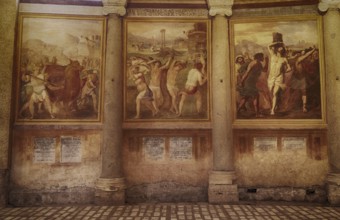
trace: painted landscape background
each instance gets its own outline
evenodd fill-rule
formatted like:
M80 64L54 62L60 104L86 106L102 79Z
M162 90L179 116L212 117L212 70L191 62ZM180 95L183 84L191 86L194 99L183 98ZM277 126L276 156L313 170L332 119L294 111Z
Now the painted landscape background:
M271 21L268 19L263 21L255 22L239 23L235 22L232 27L233 31L233 43L234 47L233 51L234 57L233 75L234 80L233 84L235 95L235 107L237 119L254 119L258 118L277 119L322 119L321 87L320 48L319 41L318 24L316 20L284 21ZM273 33L281 33L286 51L285 57L292 69L283 75L283 85L279 92L278 103L274 116L270 114L272 91L269 91L268 84L269 67L271 62L268 47L273 41ZM258 114L256 114L250 97L242 107L240 107L240 102L242 98L238 88L240 79L247 69L249 63L253 60L256 53L262 53L265 59L262 63L267 62L257 80L256 85L259 95ZM298 57L309 52L311 54L302 61L303 73L298 73L296 65ZM241 57L246 61L242 64L237 63L237 58ZM304 110L304 102L306 107Z
M188 76L189 71L194 68L195 63L205 63L203 74L207 79L209 74L208 51L208 25L207 21L167 21L165 22L153 21L144 22L140 21L126 21L126 41L125 50L126 54L125 73L125 120L132 120L207 120L209 117L209 102L208 104L209 91L208 86L209 80L202 85L197 85L197 92L191 95L188 95L184 102L181 111L180 108L181 92L185 90L185 86ZM145 93L139 82L137 70L140 72L140 76L144 81L143 85L147 88L150 98L148 100L146 93L141 101L139 114L137 113L136 98ZM197 94L200 94L201 100L201 106L200 111L197 111Z
M21 41L19 51L20 57L18 83L18 88L17 121L29 120L34 122L47 121L75 121L79 120L92 121L98 121L100 117L102 65L103 35L104 19L84 19L57 17L22 16L21 19L21 29L20 37Z

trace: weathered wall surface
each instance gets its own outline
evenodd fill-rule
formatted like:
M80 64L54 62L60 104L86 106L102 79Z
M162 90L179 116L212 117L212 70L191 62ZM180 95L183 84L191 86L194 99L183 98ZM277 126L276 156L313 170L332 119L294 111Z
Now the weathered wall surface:
M61 203L93 203L95 181L99 176L101 172L101 155L100 151L101 141L101 136L99 132L95 131L69 131L65 130L61 131L56 130L48 131L34 131L18 130L14 132L12 155L12 166L10 179L11 183L10 200L10 204L17 205L35 205ZM71 137L74 139L73 144L67 144L74 149L67 149L62 146L67 137ZM54 144L48 144L51 140L55 140Z
M325 194L324 189L326 176L329 168L328 161L326 139L326 132L321 130L311 131L300 130L299 132L293 131L284 131L239 131L235 132L235 162L238 186L247 189L242 191L244 199L252 199L263 200L267 199L286 200L313 200L310 198L306 198L306 194L310 194L321 193L315 199L325 200ZM257 193L258 195L253 194L249 195L246 194L247 190L251 193ZM283 195L274 195L281 192ZM284 195L287 192L290 196Z
M211 169L212 165L211 135L209 131L181 130L180 132L172 131L128 131L125 136L123 150L123 167L124 173L127 183L127 189L126 193L128 202L141 202L152 201L156 202L195 201L207 201L208 174Z
M274 130L263 127L260 129L234 129L234 141L235 169L237 177L237 183L239 190L240 200L273 200L296 201L315 201L322 202L326 201L326 177L329 170L329 165L327 147L327 131L320 129L280 129ZM245 18L253 18L267 16L285 16L287 15L300 17L306 15L320 15L316 5L305 6L281 7L263 8L239 9L233 10L233 14L232 19Z

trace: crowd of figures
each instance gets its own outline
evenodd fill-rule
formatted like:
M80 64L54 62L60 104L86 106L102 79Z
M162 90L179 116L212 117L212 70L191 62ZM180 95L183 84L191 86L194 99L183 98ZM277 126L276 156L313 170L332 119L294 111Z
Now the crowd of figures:
M98 110L99 76L100 62L87 57L83 59L82 66L79 61L73 60L67 65L59 65L56 56L49 60L48 56L41 59L30 59L28 56L22 64L20 72L21 86L18 119L63 119L84 118L97 116Z
M266 52L255 53L251 59L248 54L238 55L235 60L235 68L237 79L237 118L244 118L267 117L276 118L316 118L321 117L320 77L319 60L319 51L316 47L312 47L299 49L287 48L283 42L281 33L273 33L273 42L267 48Z
M127 62L127 77L129 82L134 82L132 87L135 90L133 99L135 104L135 119L143 118L142 110L144 105L145 107L146 115L151 115L151 118L159 118L165 115L172 117L181 117L183 114L187 98L189 96L193 97L195 104L195 113L192 114L200 115L203 111L202 107L203 103L203 96L201 87L207 82L206 61L202 54L198 55L195 60L177 60L173 54L169 54L165 59L163 64L161 60L151 57L145 58L138 56L131 56ZM179 85L179 76L180 72L186 75L184 87Z

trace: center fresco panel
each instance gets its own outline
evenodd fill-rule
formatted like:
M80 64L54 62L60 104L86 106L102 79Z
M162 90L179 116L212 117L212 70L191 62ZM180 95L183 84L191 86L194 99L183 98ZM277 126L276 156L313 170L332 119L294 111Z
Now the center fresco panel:
M130 19L125 21L125 38L124 50L125 60L124 113L125 121L175 121L180 120L195 121L210 120L209 100L210 62L210 51L208 46L210 25L208 20L136 20Z

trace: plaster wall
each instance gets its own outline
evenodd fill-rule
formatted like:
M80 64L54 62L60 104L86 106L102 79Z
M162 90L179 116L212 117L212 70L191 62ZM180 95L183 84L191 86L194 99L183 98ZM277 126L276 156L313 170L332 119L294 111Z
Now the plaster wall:
M127 184L126 194L128 202L166 202L207 201L208 174L212 167L211 135L209 131L183 130L185 131L169 131L164 130L160 131L147 131L143 132L137 131L127 131L124 138L123 155L123 169ZM192 142L189 148L189 152L172 152L170 140L172 137L179 138L189 138ZM164 151L158 152L148 150L145 138L151 138L154 140L164 140L161 145L164 147ZM182 146L180 142L177 146L180 148Z
M279 132L270 132L249 132L246 134L237 133L235 148L236 159L235 163L237 168L238 182L240 186L257 186L270 187L281 186L304 187L314 185L324 185L325 179L328 169L328 162L326 140L325 133L316 131L315 133L300 131L299 134L288 132L282 134ZM263 144L262 146L255 146L255 138L273 138L277 140L277 144L272 146ZM295 145L293 149L288 149L282 142L287 138L299 138L301 141L300 145Z
M101 172L101 154L100 150L101 142L101 134L96 131L70 131L64 130L62 131L55 131L21 131L15 131L13 135L12 160L12 166L10 180L11 184L10 191L10 203L14 205L33 205L63 203L89 203L93 202L95 183ZM63 155L61 143L61 137L79 137L81 143L80 150L76 154L80 153L81 159L80 161L63 162ZM37 152L35 141L36 137L45 139L55 138L54 152L55 158L50 158L49 161L42 161L38 159L42 154ZM42 155L46 158L47 151Z
M247 133L240 131L235 131L235 163L238 187L244 190L240 190L241 197L244 199L263 200L285 200L292 201L296 200L301 201L310 200L325 201L325 188L326 178L329 168L326 140L326 132L321 130L309 131L300 130L299 132L289 131L247 131ZM294 146L285 141L294 139ZM277 193L288 193L290 196L284 195L278 196ZM308 194L313 194L313 198L309 198Z

